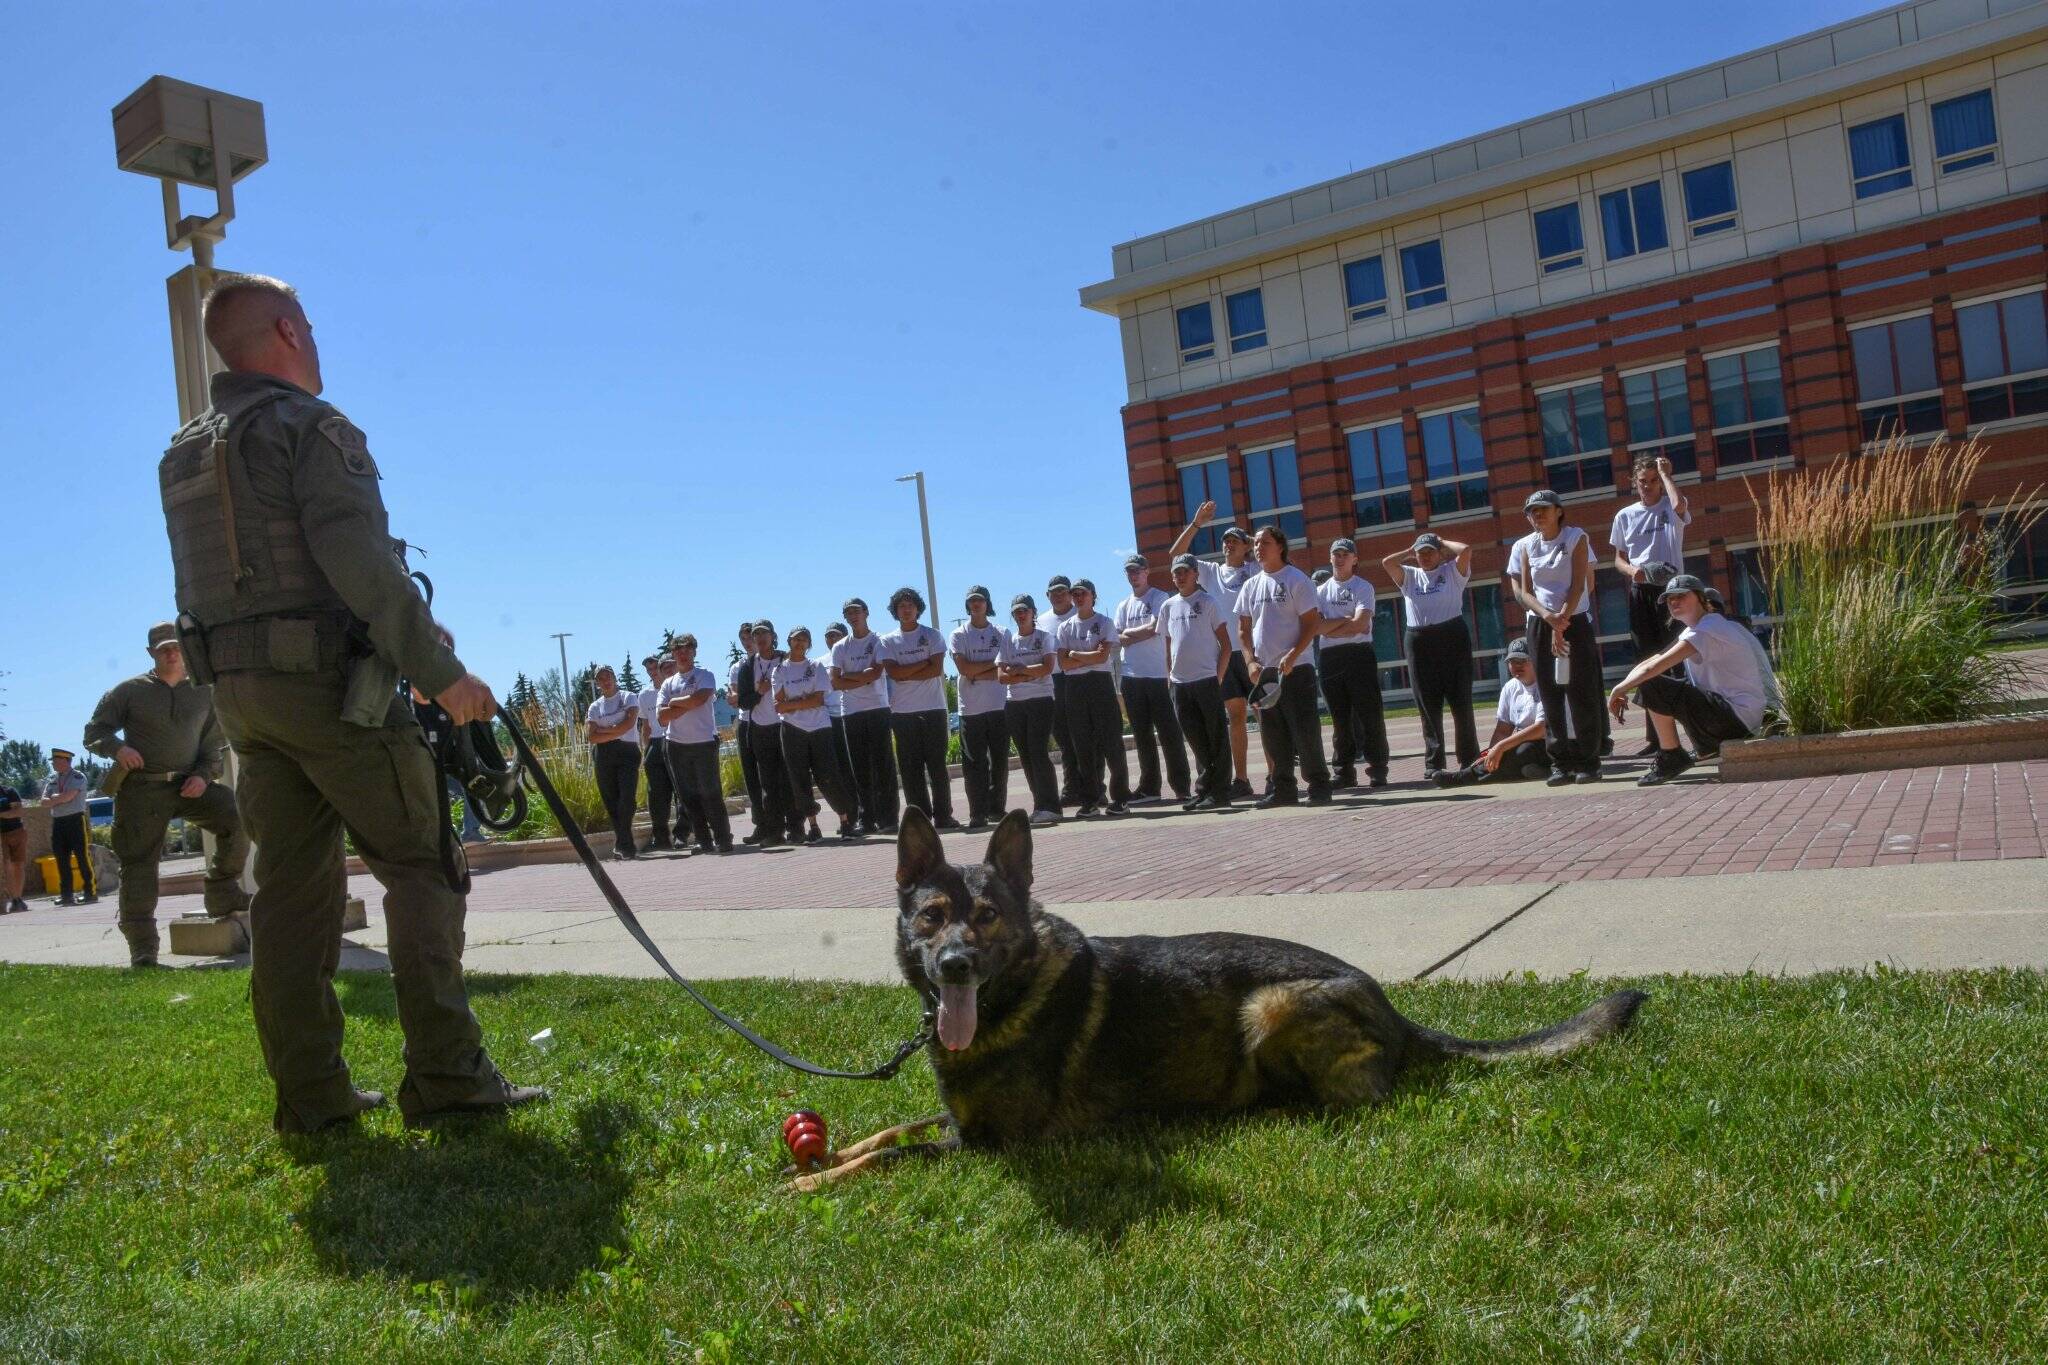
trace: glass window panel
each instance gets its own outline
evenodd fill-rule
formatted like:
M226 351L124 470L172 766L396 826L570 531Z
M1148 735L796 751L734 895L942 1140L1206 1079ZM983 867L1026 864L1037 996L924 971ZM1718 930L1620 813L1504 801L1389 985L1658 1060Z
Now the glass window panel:
M1737 425L1749 420L1744 391L1740 356L1724 356L1707 360L1707 369L1713 421L1716 427Z
M1435 479L1457 473L1455 452L1450 428L1450 414L1440 413L1420 419L1419 426L1425 459L1426 478Z
M1213 354L1214 337L1212 313L1209 303L1203 303L1179 308L1176 318L1183 363L1208 358Z
M1662 434L1659 410L1656 399L1654 373L1641 373L1627 376L1622 380L1623 394L1628 426L1628 439L1632 444L1658 439Z
M1993 146L1998 140L1991 91L1987 89L1954 99L1933 104L1930 110L1937 157L1946 162L1962 153ZM1983 160L1971 160L1969 164L1984 164ZM1966 166L1954 166L1947 169L1964 169Z
M1539 412L1543 450L1545 457L1553 457L1573 453L1573 435L1569 411L1570 391L1560 391L1542 395L1539 399Z
M1601 386L1597 382L1572 389L1579 449L1588 451L1607 449L1611 444L1607 432L1605 411Z
M1502 600L1500 584L1488 584L1470 587L1472 614L1479 648L1483 650L1496 650L1504 647L1505 635L1501 606Z
M1661 249L1668 245L1660 182L1653 181L1632 187L1629 193L1634 214L1637 250L1642 251Z
M1683 365L1675 365L1656 372L1659 411L1665 436L1689 434L1694 431L1685 374Z
M1966 382L1992 378L2005 373L2000 324L2000 306L1997 301L1960 307L1956 312Z
M1376 597L1373 639L1376 659L1381 663L1400 662L1403 656L1401 628L1398 617L1397 600L1382 596Z
M1400 254L1406 305L1412 309L1444 302L1446 295L1441 241L1431 241L1402 248Z
M1606 258L1611 261L1635 255L1637 250L1627 191L1616 191L1600 196L1599 202Z
M1347 306L1353 310L1385 304L1387 300L1383 261L1379 255L1350 262L1344 266L1344 278Z
M1687 218L1693 224L1730 218L1735 212L1735 188L1731 161L1686 171L1681 178Z
M1578 203L1572 203L1538 211L1533 215L1539 259L1549 263L1547 268L1561 268L1582 263L1584 245Z
M1770 348L1745 353L1741 356L1748 386L1750 420L1761 421L1785 416L1777 347Z
M1901 320L1890 327L1893 354L1896 365L1898 393L1925 392L1939 388L1934 361L1931 316Z
M1229 296L1226 301L1227 311L1232 337L1264 330L1262 296L1259 290L1255 289Z
M1455 441L1456 455L1459 472L1478 473L1485 470L1484 447L1480 429L1480 415L1477 406L1457 410L1450 415Z
M1890 329L1884 325L1853 330L1850 334L1859 396L1865 401L1892 397L1898 390L1894 384Z
M1276 506L1290 506L1300 504L1302 500L1298 480L1295 450L1291 445L1272 452L1272 462L1274 471Z
M1912 185L1909 147L1903 115L1896 115L1851 128L1848 133L1856 195L1859 199Z
M2025 374L2048 367L2048 317L2044 315L2044 295L2039 291L2000 301L2009 367L2008 373Z

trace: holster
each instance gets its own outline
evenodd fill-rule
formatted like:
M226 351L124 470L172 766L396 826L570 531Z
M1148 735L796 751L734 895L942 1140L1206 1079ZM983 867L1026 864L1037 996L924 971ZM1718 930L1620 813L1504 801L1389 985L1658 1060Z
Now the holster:
M355 656L349 665L349 673L340 718L346 723L365 728L381 728L387 723L392 704L399 691L401 676L398 666L375 652Z
M198 684L211 686L217 679L217 673L213 667L204 627L190 613L180 613L173 624L186 662L188 675Z
M116 796L129 775L129 771L117 760L111 764L102 777L100 783L100 790L103 795ZM188 663L188 672L192 671Z

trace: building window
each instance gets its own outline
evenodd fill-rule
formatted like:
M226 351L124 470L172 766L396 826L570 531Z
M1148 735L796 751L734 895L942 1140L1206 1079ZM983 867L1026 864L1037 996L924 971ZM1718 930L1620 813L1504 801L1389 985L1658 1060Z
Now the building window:
M1991 568L2003 615L2012 620L2048 620L2048 526L2031 511L2013 513L2021 525L2008 543L2003 514L1986 518L1984 534L1989 537L1990 553L1999 559Z
M1601 383L1598 379L1569 388L1550 391L1537 395L1544 457L1549 486L1562 495L1593 491L1612 492L1614 485L1611 450Z
M1350 321L1356 322L1386 315L1388 304L1383 258L1377 255L1346 263L1342 268L1346 301Z
M1857 379L1863 440L1879 441L1893 433L1921 434L1939 431L1943 426L1942 400L1934 360L1931 316L1923 315L1854 329L1849 332Z
M1407 691L1410 685L1406 667L1401 605L1402 601L1398 594L1379 593L1376 598L1373 643L1383 693Z
M1693 435L1694 429L1683 362L1654 370L1625 375L1621 381L1627 417L1630 453L1644 453L1671 459L1674 474L1697 473L1697 458Z
M1305 524L1298 478L1295 446L1291 443L1244 453L1250 523L1253 529L1269 525L1277 526L1293 545L1299 545L1305 537Z
M1579 267L1584 264L1584 244L1578 203L1574 202L1534 212L1533 217L1539 265L1544 274L1554 273Z
M1592 599L1596 637L1603 674L1612 680L1624 676L1637 661L1637 647L1631 630L1629 604L1632 589L1629 580L1613 567L1611 557L1604 562L1595 556ZM1710 555L1703 549L1685 556L1680 570L1712 583Z
M1599 203L1607 260L1616 261L1644 252L1662 249L1668 246L1660 182L1651 181L1625 189L1600 195Z
M1968 421L1973 424L2048 412L2048 319L2044 319L2044 293L2038 291L1956 307L1956 317L1961 343Z
M1848 133L1855 198L1862 199L1910 187L1913 181L1904 115L1894 115L1850 128Z
M1227 296L1225 303L1230 333L1230 349L1233 354L1264 347L1267 343L1261 290L1255 289Z
M1500 582L1496 580L1485 584L1471 584L1468 589L1468 613L1474 636L1475 678L1483 683L1487 680L1504 680L1500 660L1505 648L1506 635L1502 610L1502 590Z
M1778 347L1772 346L1707 359L1706 368L1715 432L1716 455L1723 473L1732 468L1789 456L1789 427L1784 406Z
M1215 353L1212 309L1208 301L1178 309L1176 314L1180 351L1180 363L1184 365L1213 358Z
M1218 457L1179 466L1183 518L1191 522L1203 502L1214 502L1215 511L1211 523L1197 530L1191 544L1192 551L1199 555L1219 554L1222 548L1221 534L1235 521L1227 457Z
M1423 450L1429 511L1434 518L1490 508L1478 406L1472 406L1422 417L1418 422Z
M1397 421L1347 432L1356 522L1360 532L1392 524L1413 522L1413 508L1408 468L1401 423Z
M1681 179L1689 235L1695 239L1734 228L1736 224L1736 197L1732 162L1724 162L1683 172Z
M1447 294L1441 241L1433 240L1401 248L1400 255L1405 307L1410 310L1445 303Z
M1771 600L1765 560L1760 545L1729 549L1729 557L1734 591L1730 604L1735 614L1748 618L1753 632L1768 645L1777 614Z
M1987 89L1969 95L1933 104L1930 109L1938 174L1946 175L1990 164L1996 160L1998 139L1991 91Z

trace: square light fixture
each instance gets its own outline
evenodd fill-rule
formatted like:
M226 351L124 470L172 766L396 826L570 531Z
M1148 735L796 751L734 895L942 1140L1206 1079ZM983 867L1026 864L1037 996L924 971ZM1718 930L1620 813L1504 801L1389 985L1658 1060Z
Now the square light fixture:
M267 154L262 104L163 76L154 76L115 108L113 114L119 168L208 190L217 187L216 147L227 157L230 185L266 162Z

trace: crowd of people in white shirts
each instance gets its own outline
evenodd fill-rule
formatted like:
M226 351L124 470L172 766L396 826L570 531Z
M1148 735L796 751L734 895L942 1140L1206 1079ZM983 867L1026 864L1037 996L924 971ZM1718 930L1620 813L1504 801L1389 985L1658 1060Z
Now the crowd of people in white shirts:
M1009 808L1010 755L1014 746L1034 824L1125 813L1132 803L1175 797L1187 811L1298 804L1327 805L1337 788L1386 786L1389 757L1374 631L1377 598L1349 538L1338 538L1314 580L1288 562L1289 542L1278 528L1223 528L1218 561L1188 552L1216 511L1205 503L1169 549L1172 593L1155 586L1142 554L1125 559L1130 594L1105 614L1091 580L1052 576L1044 614L1029 592L1012 596L1002 625L987 587L968 589L965 620L946 637L921 620L928 606L914 588L898 588L885 605L894 629L874 631L865 600L849 597L820 642L802 625L781 638L770 620L741 623L742 655L723 682L699 664L692 634L646 660L650 685L634 696L600 668L585 725L619 858L634 858L638 776L646 771L653 849L729 853L735 845L722 791L714 697L731 705L754 831L744 841L764 847L823 840L819 818L829 806L841 841L894 832L903 805L924 809L941 829L958 829L948 778L947 661L956 671L967 829L986 828ZM1511 547L1505 581L1529 615L1524 636L1510 642L1492 736L1482 747L1473 724L1473 638L1465 616L1472 547L1426 531L1379 566L1404 603L1403 652L1424 728L1424 778L1441 786L1537 778L1555 786L1594 781L1632 693L1647 714L1644 786L1665 783L1721 744L1760 731L1775 688L1766 651L1703 581L1680 570L1690 509L1662 459L1635 465L1637 500L1616 514L1609 536L1614 566L1629 582L1631 627L1641 661L1605 695L1594 623L1592 542L1549 489L1531 494L1523 507L1532 529ZM1256 796L1247 770L1249 714L1257 711L1268 776ZM1318 693L1331 714L1333 755L1324 756ZM1134 786L1123 733L1128 720L1139 762Z

